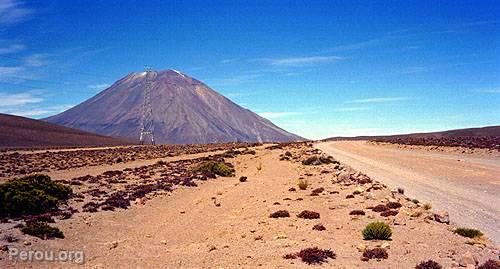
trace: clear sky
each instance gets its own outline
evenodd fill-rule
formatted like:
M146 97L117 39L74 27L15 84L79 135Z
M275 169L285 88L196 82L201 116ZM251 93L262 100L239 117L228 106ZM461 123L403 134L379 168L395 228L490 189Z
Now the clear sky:
M500 3L496 1L435 1L258 1L114 1L34 1L0 0L0 112L40 118L54 114L86 100L130 72L142 71L146 64L157 70L175 69L200 80L240 105L260 114L287 130L309 138L322 138L330 136L380 134L439 130L500 124Z

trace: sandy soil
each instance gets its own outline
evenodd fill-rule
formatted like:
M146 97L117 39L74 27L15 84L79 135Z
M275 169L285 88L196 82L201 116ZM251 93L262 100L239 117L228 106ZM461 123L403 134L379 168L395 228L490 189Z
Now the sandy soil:
M480 228L498 245L500 241L500 159L496 153L464 154L453 152L441 152L425 150L420 148L416 150L410 147L398 147L394 145L379 145L363 141L338 141L340 142L319 143L316 147L335 156L338 160L364 172L371 177L394 188L403 186L407 195L423 201L431 202L435 209L449 211L451 220L463 226Z
M3 224L0 235L11 234L20 239L17 243L9 244L22 249L75 250L84 250L86 263L82 265L67 263L31 263L10 261L6 252L0 251L0 268L180 268L311 268L299 259L283 260L283 255L297 252L304 248L317 246L335 251L337 258L317 267L344 268L412 268L420 261L431 259L438 261L446 268L456 265L463 254L469 251L481 262L487 259L497 259L499 252L486 241L473 242L452 232L453 226L429 220L430 213L402 195L393 193L379 184L343 184L338 182L339 169L351 169L333 164L313 166L303 166L299 161L313 153L310 148L288 149L293 155L292 161L280 161L280 156L285 150L257 150L257 155L242 155L228 161L235 165L236 177L223 177L198 183L199 187L183 187L165 195L153 197L144 204L137 204L127 210L101 211L94 213L77 213L70 219L56 221L56 225L65 233L65 239L44 240L20 234L19 230L12 227L14 223ZM393 230L392 241L364 241L360 232L367 224L377 220L387 222ZM396 217L383 217L367 208L389 200L399 201L403 206ZM362 262L359 249L384 245L390 255L387 260ZM295 216L303 210L312 210L321 214L320 219L309 220L301 219ZM307 190L288 191L292 187L297 188L298 177L306 178L310 184ZM291 217L278 219L269 218L269 214L278 210L289 210ZM366 211L366 215L357 217L348 215L354 209ZM311 191L319 186L325 189L319 196L311 196ZM321 223L326 227L325 231L312 230L313 225ZM238 178L243 175L248 177L248 182L239 182ZM356 190L361 192L350 199L345 198ZM382 189L368 191L369 186L377 186Z

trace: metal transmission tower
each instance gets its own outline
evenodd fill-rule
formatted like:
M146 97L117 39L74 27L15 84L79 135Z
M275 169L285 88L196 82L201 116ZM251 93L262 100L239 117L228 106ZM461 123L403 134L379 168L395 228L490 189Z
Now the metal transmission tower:
M150 67L145 67L145 80L144 97L144 101L142 107L141 125L140 140L140 144L144 144L144 141L148 135L151 139L151 144L155 145L154 136L154 125L151 98L152 80L153 72Z

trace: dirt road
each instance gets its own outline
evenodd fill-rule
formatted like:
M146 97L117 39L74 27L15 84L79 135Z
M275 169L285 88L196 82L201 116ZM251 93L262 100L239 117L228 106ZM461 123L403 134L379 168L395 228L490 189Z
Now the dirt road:
M316 147L356 169L364 172L371 177L392 187L403 187L407 195L421 201L430 202L435 210L445 210L449 212L451 220L460 225L479 228L498 245L500 241L500 158L492 156L474 156L456 153L434 152L429 152L406 149L400 149L393 147L368 143L364 141L340 141L319 143Z

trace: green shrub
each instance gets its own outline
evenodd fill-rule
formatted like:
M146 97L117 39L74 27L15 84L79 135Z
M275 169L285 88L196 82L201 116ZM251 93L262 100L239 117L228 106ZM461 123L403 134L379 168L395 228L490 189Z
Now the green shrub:
M50 211L56 209L57 203L61 200L66 200L72 192L71 187L52 181L48 175L36 174L21 178L17 178L9 180L7 182L0 184L0 217L16 217L24 215L42 214Z
M45 223L41 222L29 222L20 230L25 234L26 234L38 237L45 240L46 239L60 238L64 238L64 235L62 231L61 231L56 227L52 227Z
M455 229L454 233L458 234L465 237L472 238L478 237L483 235L483 234L480 230L467 228L458 228L456 229Z
M391 238L392 233L391 229L388 224L387 224L383 222L371 222L373 223L368 224L364 230L362 232L363 238L366 240L387 240Z
M234 175L235 171L234 168L233 168L222 162L211 161L207 161L199 164L195 167L194 166L193 172L199 172L203 173L210 172L220 176L227 177L235 176Z

